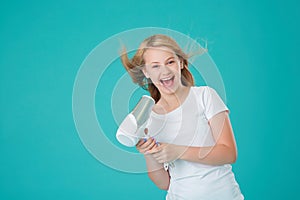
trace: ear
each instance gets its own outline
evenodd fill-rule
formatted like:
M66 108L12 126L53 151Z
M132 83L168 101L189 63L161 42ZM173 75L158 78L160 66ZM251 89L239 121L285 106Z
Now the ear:
M179 62L180 66L180 69L183 69L185 66L184 62L181 58Z
M180 69L183 69L185 66L183 62L181 60L180 62Z
M142 71L146 78L149 78L149 74L147 72L145 68L143 68Z

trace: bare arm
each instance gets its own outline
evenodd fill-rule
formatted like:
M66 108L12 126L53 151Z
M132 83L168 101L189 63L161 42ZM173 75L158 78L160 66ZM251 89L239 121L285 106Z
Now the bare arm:
M168 190L169 186L170 179L168 171L165 171L162 164L157 162L157 160L151 155L144 155L146 162L148 173L149 178L153 181L155 185L161 189L166 190ZM144 154L146 152L150 150L156 146L156 142L153 138L149 138L147 141L141 140L140 140L136 146L139 152Z
M215 146L207 147L191 147L187 148L180 158L181 159L190 161L204 163L202 164L219 165L226 164L235 162L237 157L237 153L236 144L232 128L229 117L227 112L221 112L213 117L213 118L209 120L209 124L211 128L216 144Z
M147 153L151 154L159 163L169 162L174 160L179 159L211 165L220 165L232 163L236 162L237 154L236 145L228 113L224 111L216 115L209 120L209 124L211 128L216 143L214 146L206 147L191 147L169 144L162 144L159 146L154 148Z

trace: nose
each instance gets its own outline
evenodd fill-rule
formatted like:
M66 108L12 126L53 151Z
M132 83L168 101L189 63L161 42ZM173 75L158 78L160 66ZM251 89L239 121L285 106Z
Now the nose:
M164 75L166 75L170 73L171 72L168 66L164 65L163 64L160 68L160 72Z

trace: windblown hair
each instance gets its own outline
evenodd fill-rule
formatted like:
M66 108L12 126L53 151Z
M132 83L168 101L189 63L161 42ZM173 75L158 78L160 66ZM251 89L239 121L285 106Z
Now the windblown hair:
M144 57L143 59L144 54L149 48L158 47L166 47L173 51L179 58L180 62L184 66L181 70L181 81L184 86L194 86L194 79L191 73L188 68L188 55L184 53L177 43L173 39L168 36L160 34L157 34L145 39L140 45L137 51L134 56L130 60L125 47L123 47L121 54L121 60L123 65L131 77L134 83L149 91L152 98L157 102L158 102L161 96L160 92L157 88L151 81L151 80L146 78L142 70L145 64Z

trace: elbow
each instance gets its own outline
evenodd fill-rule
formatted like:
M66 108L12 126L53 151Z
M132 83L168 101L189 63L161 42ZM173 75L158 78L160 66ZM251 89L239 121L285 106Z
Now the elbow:
M162 176L159 177L152 173L149 173L148 171L148 176L153 183L160 189L163 190L168 190L169 188L169 177L167 178L162 178Z
M237 158L237 152L236 148L233 148L229 146L223 145L221 146L223 146L222 159L219 159L222 161L218 164L224 165L222 164L234 164L236 162Z
M166 192L169 188L169 184L160 184L162 185L157 185L158 188L162 190L166 190Z
M231 154L229 161L230 164L234 164L236 162L237 158L237 153L236 149L234 149Z
M234 164L236 162L237 158L236 156L233 156L230 161L230 164Z

